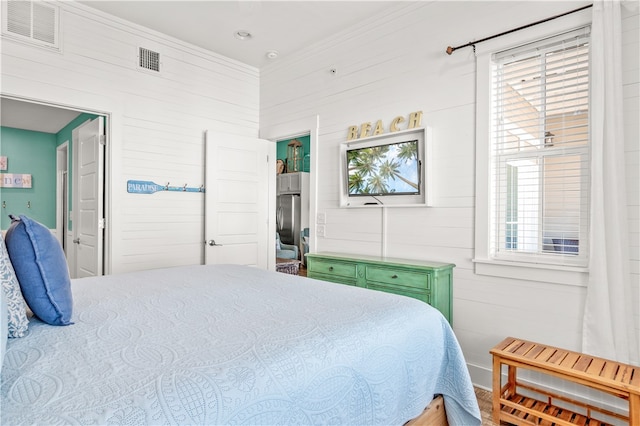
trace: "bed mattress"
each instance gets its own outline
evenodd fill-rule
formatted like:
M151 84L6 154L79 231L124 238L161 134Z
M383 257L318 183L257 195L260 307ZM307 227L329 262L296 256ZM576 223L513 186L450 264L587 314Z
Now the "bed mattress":
M27 337L9 340L2 372L0 416L1 424L154 424L238 424L253 425L296 424L401 425L419 414L436 394L443 394L450 424L472 425L481 423L477 403L463 357L449 324L438 311L419 301L407 297L234 265L181 267L73 280L74 325L59 327L51 326L31 318Z

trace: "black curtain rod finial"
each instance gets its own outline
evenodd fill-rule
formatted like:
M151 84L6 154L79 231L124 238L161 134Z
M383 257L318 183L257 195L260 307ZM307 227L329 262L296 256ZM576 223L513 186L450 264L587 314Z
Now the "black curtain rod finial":
M449 56L450 55L456 50L462 47L471 46L472 46L475 54L476 50L475 42L471 42L464 46L463 46L456 47L448 46L446 50L446 52Z

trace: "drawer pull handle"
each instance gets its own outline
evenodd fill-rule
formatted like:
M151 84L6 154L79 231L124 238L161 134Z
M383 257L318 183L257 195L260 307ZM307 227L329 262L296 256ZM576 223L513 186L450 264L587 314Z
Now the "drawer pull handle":
M390 278L395 279L399 277L395 274Z
M329 271L333 271L334 269L334 268L332 265L330 268L329 266Z

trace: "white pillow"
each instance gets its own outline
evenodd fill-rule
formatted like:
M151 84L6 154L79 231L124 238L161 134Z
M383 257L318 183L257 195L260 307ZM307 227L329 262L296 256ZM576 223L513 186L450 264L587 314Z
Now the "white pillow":
M0 235L0 277L1 285L6 301L8 313L7 332L8 337L15 338L24 336L28 328L29 321L26 312L26 304L22 294L21 289L7 251L4 240Z
M8 336L8 317L7 302L4 290L0 287L0 373L1 371L4 360L4 356L6 351L6 347Z

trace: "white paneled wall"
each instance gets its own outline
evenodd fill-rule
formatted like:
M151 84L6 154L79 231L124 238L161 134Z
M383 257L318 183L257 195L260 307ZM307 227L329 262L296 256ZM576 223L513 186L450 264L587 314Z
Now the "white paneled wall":
M112 214L107 225L111 250L111 273L178 265L200 263L202 254L203 194L167 192L148 195L126 193L126 181L130 179L153 181L160 184L197 187L203 184L203 129L254 137L258 135L259 74L257 69L117 19L72 2L61 2L61 53L55 53L2 38L2 93L109 114L110 152L110 174L107 182L111 195L109 201ZM136 69L139 46L160 52L161 72L157 74Z
M326 214L325 236L317 239L317 251L334 251L424 259L454 263L454 329L460 341L475 383L490 387L490 348L506 336L511 335L580 350L585 287L552 284L527 277L518 280L475 275L472 259L474 254L475 174L475 64L473 48L462 49L449 56L444 53L447 45L457 45L577 8L582 4L574 2L475 2L404 2L395 12L361 22L358 26L261 70L261 132L308 116L319 115L317 211ZM344 209L339 207L339 145L346 141L348 126L380 120L387 126L394 117L420 110L424 112L423 125L433 128L434 208L388 208L385 216L379 209ZM637 2L624 2L624 29L625 121L627 128L629 203L634 280L640 307L639 195L639 114L638 17Z

